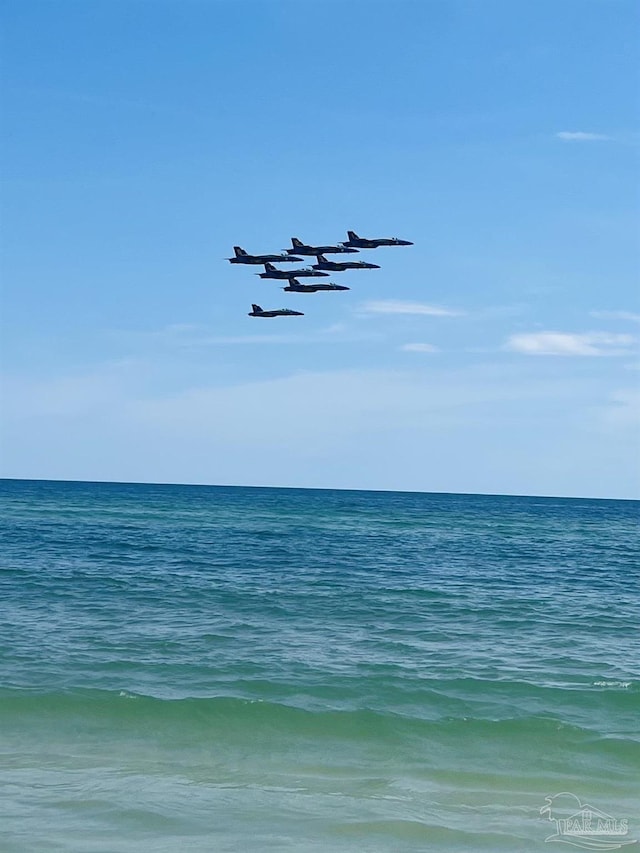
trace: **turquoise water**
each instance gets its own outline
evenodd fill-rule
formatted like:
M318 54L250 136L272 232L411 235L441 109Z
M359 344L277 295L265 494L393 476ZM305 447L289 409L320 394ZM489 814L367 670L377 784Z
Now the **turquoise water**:
M0 483L3 529L0 580L0 834L4 851L129 851L543 851L555 825L539 813L547 796L566 791L629 823L629 837L640 837L640 703L638 503L621 501L307 490L4 481Z

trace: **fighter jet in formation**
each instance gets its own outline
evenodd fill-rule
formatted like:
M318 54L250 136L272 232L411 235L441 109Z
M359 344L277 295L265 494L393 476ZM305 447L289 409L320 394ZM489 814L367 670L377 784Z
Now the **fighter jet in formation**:
M317 254L317 263L312 265L314 270L344 271L348 269L373 269L380 268L379 265L374 264L363 261L330 261L322 254Z
M285 291L289 292L312 293L323 291L346 291L350 289L348 287L329 282L330 283L301 284L297 279L293 278L289 280L288 285L282 288Z
M292 247L279 254L264 254L254 255L247 253L241 246L234 246L234 257L228 258L231 264L264 265L264 272L256 273L261 279L285 280L282 290L291 293L311 293L337 291L347 291L351 288L331 282L303 284L298 279L312 277L328 277L330 271L344 271L352 269L380 269L379 265L363 261L341 260L328 260L326 254L335 254L339 255L357 253L361 249L372 249L381 246L409 246L414 244L409 241L393 238L366 238L358 236L355 231L347 231L348 240L329 245L312 245L306 244L296 237L291 238ZM302 312L285 308L265 310L254 303L248 316L255 317L304 316ZM308 267L287 270L278 268L273 264L292 263L302 263L304 256L315 257L317 262Z
M357 253L358 249L348 247L342 244L318 246L304 244L296 237L291 237L292 248L284 250L290 255L299 255L316 256L320 254L330 253L334 254L339 253Z
M244 249L238 246L234 246L235 257L228 259L231 264L245 264L260 265L269 262L301 262L302 258L287 253L277 254L251 255L247 253Z
M366 238L360 237L353 231L347 231L348 240L344 242L344 246L356 249L375 248L382 246L404 246L413 245L411 241L402 240L398 238Z
M280 309L264 310L258 305L252 303L252 311L248 313L248 316L270 318L281 316L304 316L303 312L296 311L286 308Z
M293 279L299 277L327 277L329 273L321 272L312 268L303 268L292 270L279 270L270 263L264 263L265 272L258 274L262 279Z

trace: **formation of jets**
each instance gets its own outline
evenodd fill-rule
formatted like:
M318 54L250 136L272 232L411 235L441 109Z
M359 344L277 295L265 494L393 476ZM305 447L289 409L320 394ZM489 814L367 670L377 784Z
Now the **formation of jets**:
M352 269L380 269L379 265L363 261L341 260L328 260L326 255L356 253L361 249L371 249L383 246L410 246L412 242L395 238L366 238L358 236L355 231L347 231L348 240L332 245L307 245L296 237L291 238L292 247L279 254L265 254L253 255L246 252L242 247L234 246L234 257L228 258L231 264L264 265L264 272L256 273L261 279L286 280L287 284L282 289L287 292L302 293L313 293L329 291L347 291L351 288L330 282L303 284L297 279L307 277L328 277L328 271L340 272ZM283 316L304 316L302 312L286 308L265 310L256 304L252 304L252 309L248 316L269 318ZM274 264L303 262L303 256L316 257L316 263L310 266L293 269L279 269Z

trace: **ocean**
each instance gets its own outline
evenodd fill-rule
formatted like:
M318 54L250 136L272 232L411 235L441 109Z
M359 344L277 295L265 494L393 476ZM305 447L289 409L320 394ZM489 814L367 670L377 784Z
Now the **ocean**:
M2 531L0 584L0 849L9 853L105 853L199 851L371 851L545 851L566 841L558 815L589 806L615 820L611 844L640 838L640 561L637 502L528 497L3 480L0 484ZM572 838L587 849L606 849L593 833Z

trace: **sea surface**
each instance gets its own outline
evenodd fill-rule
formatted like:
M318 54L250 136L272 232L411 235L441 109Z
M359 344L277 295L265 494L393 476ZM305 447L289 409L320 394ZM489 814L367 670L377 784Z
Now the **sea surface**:
M0 849L9 853L83 853L263 851L394 851L550 851L560 843L544 843L556 830L553 808L541 814L548 797L563 793L629 824L625 841L640 837L640 567L637 502L625 501L347 491L26 481L1 481L2 546L0 568Z

